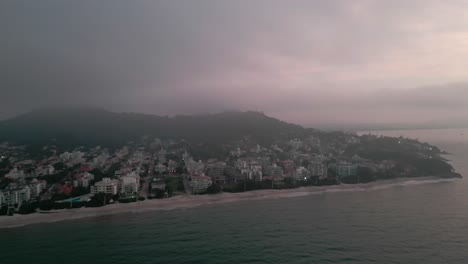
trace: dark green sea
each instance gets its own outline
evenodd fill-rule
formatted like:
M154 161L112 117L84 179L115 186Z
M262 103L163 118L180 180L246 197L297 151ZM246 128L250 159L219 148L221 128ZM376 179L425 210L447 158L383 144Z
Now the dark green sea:
M0 264L21 263L37 264L46 263L88 264L93 263L169 263L173 264L186 263L394 263L455 264L468 263L468 179L445 182L434 181L423 184L412 181L392 187L364 191L327 193L299 197L239 202L219 205L210 205L189 209L115 215L47 224L39 224L10 229L0 229ZM453 154L448 156L457 171L468 177L468 130L444 130L389 131L384 134L409 136L433 143Z

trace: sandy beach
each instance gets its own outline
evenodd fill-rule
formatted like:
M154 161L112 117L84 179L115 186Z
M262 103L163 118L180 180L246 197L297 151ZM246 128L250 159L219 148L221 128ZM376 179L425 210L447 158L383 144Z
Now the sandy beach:
M113 204L102 207L94 208L87 208L56 210L48 211L48 213L37 213L26 215L0 216L0 228L10 228L41 223L48 223L92 217L109 215L132 212L137 213L164 210L170 210L196 207L206 205L220 204L252 200L271 199L303 196L337 192L368 191L374 191L399 186L407 186L455 181L456 179L442 179L434 177L422 177L420 178L411 178L377 181L365 184L344 184L332 186L310 186L293 189L277 190L260 190L241 193L224 193L212 195L188 195L178 196L167 199L157 199L131 203Z

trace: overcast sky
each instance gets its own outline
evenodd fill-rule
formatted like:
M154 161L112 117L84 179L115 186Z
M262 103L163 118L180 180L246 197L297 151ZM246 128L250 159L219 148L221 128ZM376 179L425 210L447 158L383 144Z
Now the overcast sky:
M424 122L438 120L459 120L468 116L468 1L446 0L340 0L210 0L129 1L125 0L36 1L2 0L0 6L0 119L36 108L57 105L74 105L97 106L111 110L166 114L214 112L225 110L259 110L285 120L304 124L344 122L381 123Z

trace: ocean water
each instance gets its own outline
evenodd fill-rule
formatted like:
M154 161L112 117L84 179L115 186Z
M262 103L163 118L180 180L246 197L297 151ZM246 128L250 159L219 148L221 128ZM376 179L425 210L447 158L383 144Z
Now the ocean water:
M468 263L468 179L448 181L430 181L423 184L412 181L392 187L386 186L363 191L326 193L285 198L212 205L180 210L124 214L46 224L39 224L10 229L0 229L0 264L17 263L126 263L332 263L423 263L427 264L454 263ZM468 130L444 130L387 131L383 134L416 138L433 143L452 154L447 156L458 171L468 177Z

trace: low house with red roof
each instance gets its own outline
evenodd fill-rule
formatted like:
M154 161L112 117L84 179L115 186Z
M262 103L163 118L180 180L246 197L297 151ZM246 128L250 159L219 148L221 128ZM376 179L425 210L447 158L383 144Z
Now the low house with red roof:
M64 184L59 188L58 193L62 193L68 195L70 195L73 189L73 186L71 184L67 183Z

